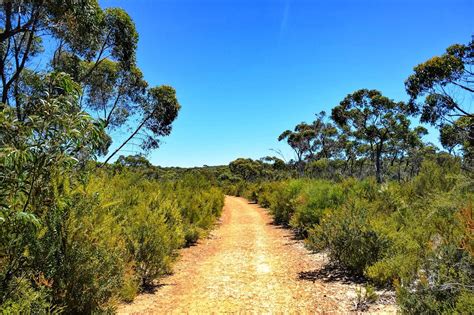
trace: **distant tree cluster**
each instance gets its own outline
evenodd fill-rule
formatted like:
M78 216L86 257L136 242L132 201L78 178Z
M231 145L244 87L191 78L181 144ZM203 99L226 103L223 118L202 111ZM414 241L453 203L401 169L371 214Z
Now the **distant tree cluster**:
M374 175L379 183L387 176L400 180L405 177L411 177L418 172L423 156L431 155L437 151L433 144L423 142L422 138L428 131L422 126L411 127L411 119L420 116L421 123L428 123L438 127L440 131L440 142L449 153L461 157L465 169L473 169L474 153L474 114L469 110L474 96L474 40L466 45L451 45L442 56L433 58L415 67L414 72L405 82L407 92L410 98L408 102L397 102L383 95L380 91L363 89L351 93L332 109L330 117L324 112L319 113L312 123L301 122L292 130L286 130L278 138L279 142L285 140L295 153L296 159L291 163L299 173L316 173L323 177L323 170L331 168L330 173L362 177Z

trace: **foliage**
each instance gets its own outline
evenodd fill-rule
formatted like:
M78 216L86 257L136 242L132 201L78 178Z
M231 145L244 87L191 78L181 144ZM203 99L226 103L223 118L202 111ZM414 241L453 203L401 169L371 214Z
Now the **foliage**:
M91 233L87 228L101 229L100 223L111 224L106 218L83 214L91 209L88 200L77 199L74 190L81 177L71 178L71 174L83 168L87 161L103 150L108 138L101 127L78 106L79 87L67 74L53 73L43 78L40 93L32 95L28 102L31 113L19 120L14 109L6 107L0 114L1 161L0 174L2 181L0 188L0 227L1 231L0 256L1 265L0 272L0 300L14 310L24 298L19 290L31 291L32 300L28 304L46 306L46 302L52 306L69 307L71 311L85 311L91 308L100 308L111 293L109 284L116 280L113 276L116 272L115 251L109 251L108 247L117 248L112 240L96 241L97 234ZM89 294L78 294L86 287ZM80 228L76 220L80 220L84 226ZM15 296L21 298L17 302ZM104 259L104 255L111 260Z
M349 200L341 207L322 218L321 223L315 226L309 232L308 244L310 248L317 250L327 250L331 259L353 273L358 275L362 275L367 267L373 264L384 257L386 251L389 245L388 240L374 229L369 222L369 212L365 205Z
M377 294L374 287L370 285L367 285L363 288L361 287L357 289L356 290L357 297L356 302L356 310L360 311L364 311L368 310L368 306L372 303L374 303L378 298Z
M241 178L247 181L252 180L260 176L262 169L261 165L258 161L254 161L251 159L246 159L240 158L230 163L229 166L231 173L241 176Z
M112 310L114 305L113 301L120 297L130 302L140 289L152 285L155 279L170 272L172 264L177 255L177 250L187 242L193 242L211 228L223 205L223 195L203 178L190 176L177 182L160 182L145 179L138 171L130 172L125 169L114 176L107 171L98 172L85 182L56 182L58 189L70 187L59 195L56 203L36 221L37 227L33 226L29 237L18 244L18 258L13 257L7 271L3 275L2 281L7 281L8 270L12 270L12 275L2 293L5 310L14 310L24 305L31 305L28 310L62 310L75 313L89 313L99 310ZM15 221L10 220L2 222L2 261L7 261L6 250L13 252L15 247L6 244L5 236L14 236L10 229L22 227ZM25 221L22 235L26 235L29 220ZM25 301L24 292L31 292L29 301ZM35 282L33 287L27 286L27 279ZM25 284L18 285L18 280ZM15 265L23 261L21 266Z
M174 89L168 86L149 87L136 63L136 53L138 38L134 22L124 10L119 8L102 9L96 0L69 1L7 1L0 6L0 61L0 70L2 98L0 108L9 107L14 108L19 121L24 122L30 115L41 109L31 107L30 101L33 95L44 92L41 80L45 73L67 73L81 90L80 106L92 114L97 123L108 130L120 128L124 131L130 132L129 137L112 152L107 161L132 140L140 140L140 147L145 151L159 147L159 137L170 135L172 123L176 118L180 108ZM112 142L110 138L104 145L107 149ZM47 60L38 64L38 59ZM43 46L43 40L49 44Z
M194 241L212 226L223 205L223 194L204 179L188 179L189 183L148 181L137 167L134 173L128 173L126 164L114 174L87 168L95 164L90 162L107 150L110 139L105 132L104 125L82 110L79 101L81 88L67 73L53 72L37 76L35 89L31 90L20 117L17 108L6 106L0 112L0 303L4 312L48 313L53 312L81 313L112 312L116 298L132 299L139 289L151 284L159 276L169 272L178 248L184 245L185 235L192 234ZM165 135L170 132L170 124L180 106L175 102L174 90L164 87L156 91L160 104L154 110L157 134ZM90 179L91 172L96 174Z
M307 177L340 180L345 177L355 177L363 179L374 175L379 183L393 179L402 182L408 180L417 174L424 159L436 154L438 150L433 144L424 142L423 137L429 132L421 125L411 128L412 120L420 115L420 123L429 123L440 128L440 143L447 152L462 157L462 167L472 172L474 160L474 133L473 114L469 112L469 104L464 101L472 98L474 40L465 45L457 44L448 47L445 54L434 57L414 68L414 73L404 82L410 99L407 103L394 101L384 96L378 90L361 89L349 94L336 106L331 111L330 120L326 119L325 112L320 112L312 123L303 122L296 125L293 130L286 130L278 137L279 141L285 140L294 151L295 159L290 161L288 166L301 177Z
M395 102L384 96L379 91L363 89L350 94L337 106L332 109L332 117L337 124L351 137L355 138L361 144L367 144L368 152L375 164L375 174L378 182L382 182L382 159L387 150L387 142L395 140L404 133L408 132L409 122L405 115L405 104L401 102Z
M333 183L319 180L317 184L313 183L310 185L304 185L298 196L295 200L295 210L290 220L290 225L300 236L307 236L308 232L313 226L321 223L320 221L328 209L333 209L339 206L344 201L344 193L340 186L333 185Z
M289 225L305 240L311 250L327 252L331 263L354 275L366 277L373 285L393 287L397 292L397 299L402 311L409 313L472 313L473 305L473 231L472 206L474 195L472 174L463 172L460 159L446 154L424 161L418 175L405 183L391 182L379 184L372 180L347 179L341 182L303 179L256 183L245 186L244 195L257 195L257 201L268 207L274 218L275 223Z
M410 102L414 111L421 113L421 121L428 122L434 124L439 123L443 124L450 114L460 114L461 116L473 118L473 114L469 112L468 104L465 106L459 101L463 99L457 96L466 92L468 96L474 94L474 89L472 85L474 76L471 68L474 63L474 39L466 45L460 44L456 44L448 47L443 55L434 57L418 65L414 68L414 72L405 82L406 90L410 97ZM415 102L418 98L425 96L424 100L419 105Z
M133 139L140 139L140 149L145 152L159 147L161 138L170 134L180 109L175 90L169 86L149 87L136 63L138 35L133 21L124 10L117 8L102 9L96 0L72 1L4 1L0 6L0 66L1 88L0 119L0 308L3 313L112 313L118 298L130 302L139 291L152 285L161 276L170 272L179 248L194 243L211 229L223 206L223 192L244 196L269 208L276 223L294 228L311 249L327 252L332 263L377 285L395 287L401 310L408 313L474 313L473 218L473 116L456 95L473 96L473 42L448 47L445 54L434 57L417 66L405 83L410 100L407 104L389 99L376 90L361 89L350 94L332 110L331 122L322 111L312 123L302 123L280 135L278 141L285 140L295 152L297 160L287 163L277 157L266 157L259 160L238 159L225 166L184 169L155 167L144 156L121 157L112 166L106 163ZM421 126L411 128L410 115L421 115L421 121L440 126L440 140L447 153L421 141L427 130ZM130 128L130 135L100 165L95 159L106 154L113 140L106 131ZM363 300L373 299L372 289L367 288Z

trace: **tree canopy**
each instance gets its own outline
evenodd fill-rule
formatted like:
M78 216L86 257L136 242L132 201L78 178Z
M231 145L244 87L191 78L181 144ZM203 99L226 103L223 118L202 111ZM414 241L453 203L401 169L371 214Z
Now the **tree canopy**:
M448 47L443 55L434 57L416 66L413 74L409 76L405 83L407 92L410 97L410 104L414 112L421 113L421 121L434 124L441 123L452 120L452 117L463 116L473 118L474 114L469 110L469 104L463 104L463 95L467 94L472 98L474 91L474 71L472 68L474 65L474 39L466 45L456 44ZM422 98L421 103L416 103L417 99Z
M145 151L158 147L159 137L168 135L171 130L171 124L177 116L180 107L174 91L169 87L149 87L136 63L136 52L138 36L133 20L123 9L117 8L102 9L96 0L66 1L43 1L7 1L1 6L0 45L0 75L3 107L8 106L14 108L18 119L23 121L34 110L30 100L33 95L41 94L43 90L41 80L45 72L67 73L79 87L79 105L96 120L101 127L109 131L113 129L131 129L129 139L116 147L123 148L133 138ZM50 61L38 69L35 61L52 55ZM116 154L115 150L106 160L110 160ZM48 45L42 44L47 40Z

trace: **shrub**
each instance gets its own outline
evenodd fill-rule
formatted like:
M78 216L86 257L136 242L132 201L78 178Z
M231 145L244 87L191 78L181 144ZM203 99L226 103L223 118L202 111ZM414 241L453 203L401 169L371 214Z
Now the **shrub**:
M365 206L359 202L351 201L336 210L326 214L322 219L320 224L309 230L308 245L311 248L317 250L328 250L331 259L348 269L355 274L362 275L367 267L373 264L384 256L387 250L389 243L385 236L377 232L371 225L369 219L369 212Z
M311 182L306 182L297 196L294 201L295 206L295 210L290 220L290 226L295 229L298 234L302 236L307 236L307 231L314 226L319 224L322 217L326 209L333 209L339 206L343 202L344 198L343 192L339 185L324 181L309 181Z
M169 197L173 196L177 203L181 213L186 244L189 245L196 242L198 238L204 236L208 230L212 227L215 221L221 214L224 203L224 197L221 191L217 188L211 186L209 182L202 177L198 176L188 176L173 185L164 185L164 191Z
M65 203L64 208L50 212L45 220L48 228L34 254L36 258L35 264L51 282L54 304L61 306L70 313L91 313L95 311L105 311L113 309L113 305L107 302L115 296L122 286L122 275L124 268L126 251L121 236L121 229L114 215L101 209L98 198L79 193Z
M171 271L171 264L176 256L176 251L183 243L183 236L179 210L175 204L168 200L160 200L153 195L151 200L147 202L145 197L139 197L145 203L140 202L136 207L129 209L129 213L124 222L125 237L128 254L133 258L136 274L140 280L141 287L145 287L151 285L156 278Z
M212 186L206 178L196 175L164 182L145 178L140 171L129 172L126 167L112 174L105 170L95 171L93 175L84 177L80 180L72 174L52 174L42 196L30 205L36 210L32 214L0 207L0 239L2 247L0 282L6 286L0 288L2 302L1 311L9 313L50 313L54 312L79 313L113 312L117 299L131 302L138 292L162 275L170 272L179 248L187 242L194 242L211 228L222 209L224 198L220 190ZM4 217L8 218L8 224L3 224ZM22 237L15 237L18 231Z
M38 285L33 286L28 280L15 277L10 283L11 286L6 289L12 292L7 299L0 305L0 312L3 314L53 314L60 313L62 309L52 304L50 298L51 294L48 283L37 283ZM38 282L44 281L44 278L37 278Z
M270 210L274 218L276 224L288 225L294 212L296 208L296 198L303 188L305 184L305 180L290 180L283 185L279 186L275 193L278 197L273 199L273 201L270 206Z

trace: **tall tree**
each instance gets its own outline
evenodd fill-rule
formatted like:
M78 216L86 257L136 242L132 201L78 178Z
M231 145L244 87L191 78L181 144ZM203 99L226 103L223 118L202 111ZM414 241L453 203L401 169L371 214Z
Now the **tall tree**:
M310 155L311 151L312 144L311 143L315 135L315 131L314 128L306 123L302 122L295 127L294 131L288 130L284 131L278 138L278 141L286 140L288 144L294 151L296 155L296 166L299 171L302 172L304 168L304 160L307 155Z
M28 0L26 1L5 1L0 6L0 51L1 107L9 106L15 109L18 119L23 121L31 112L29 97L38 89L39 74L43 72L63 72L69 74L82 88L81 104L100 121L100 125L108 130L129 127L132 135L117 147L122 148L134 137L140 138L140 147L146 150L157 147L159 140L149 136L159 137L169 134L172 122L171 117L176 118L179 108L175 93L170 87L149 88L135 62L135 54L138 38L134 23L128 14L120 8L110 8L102 10L96 0ZM40 56L52 56L50 63L38 62ZM43 39L48 39L48 45L42 46Z
M333 108L331 117L348 135L358 140L362 145L366 144L370 147L371 160L373 161L375 169L375 175L378 182L382 182L382 169L383 157L387 149L387 143L391 138L396 136L397 126L405 120L406 110L406 105L402 102L396 102L384 96L378 90L372 90L362 89L348 95L338 106Z
M332 123L327 121L326 117L326 113L323 111L316 115L316 118L311 125L314 132L312 140L311 138L310 154L307 158L311 160L323 158L328 159L334 157L338 152L338 132L336 127Z

